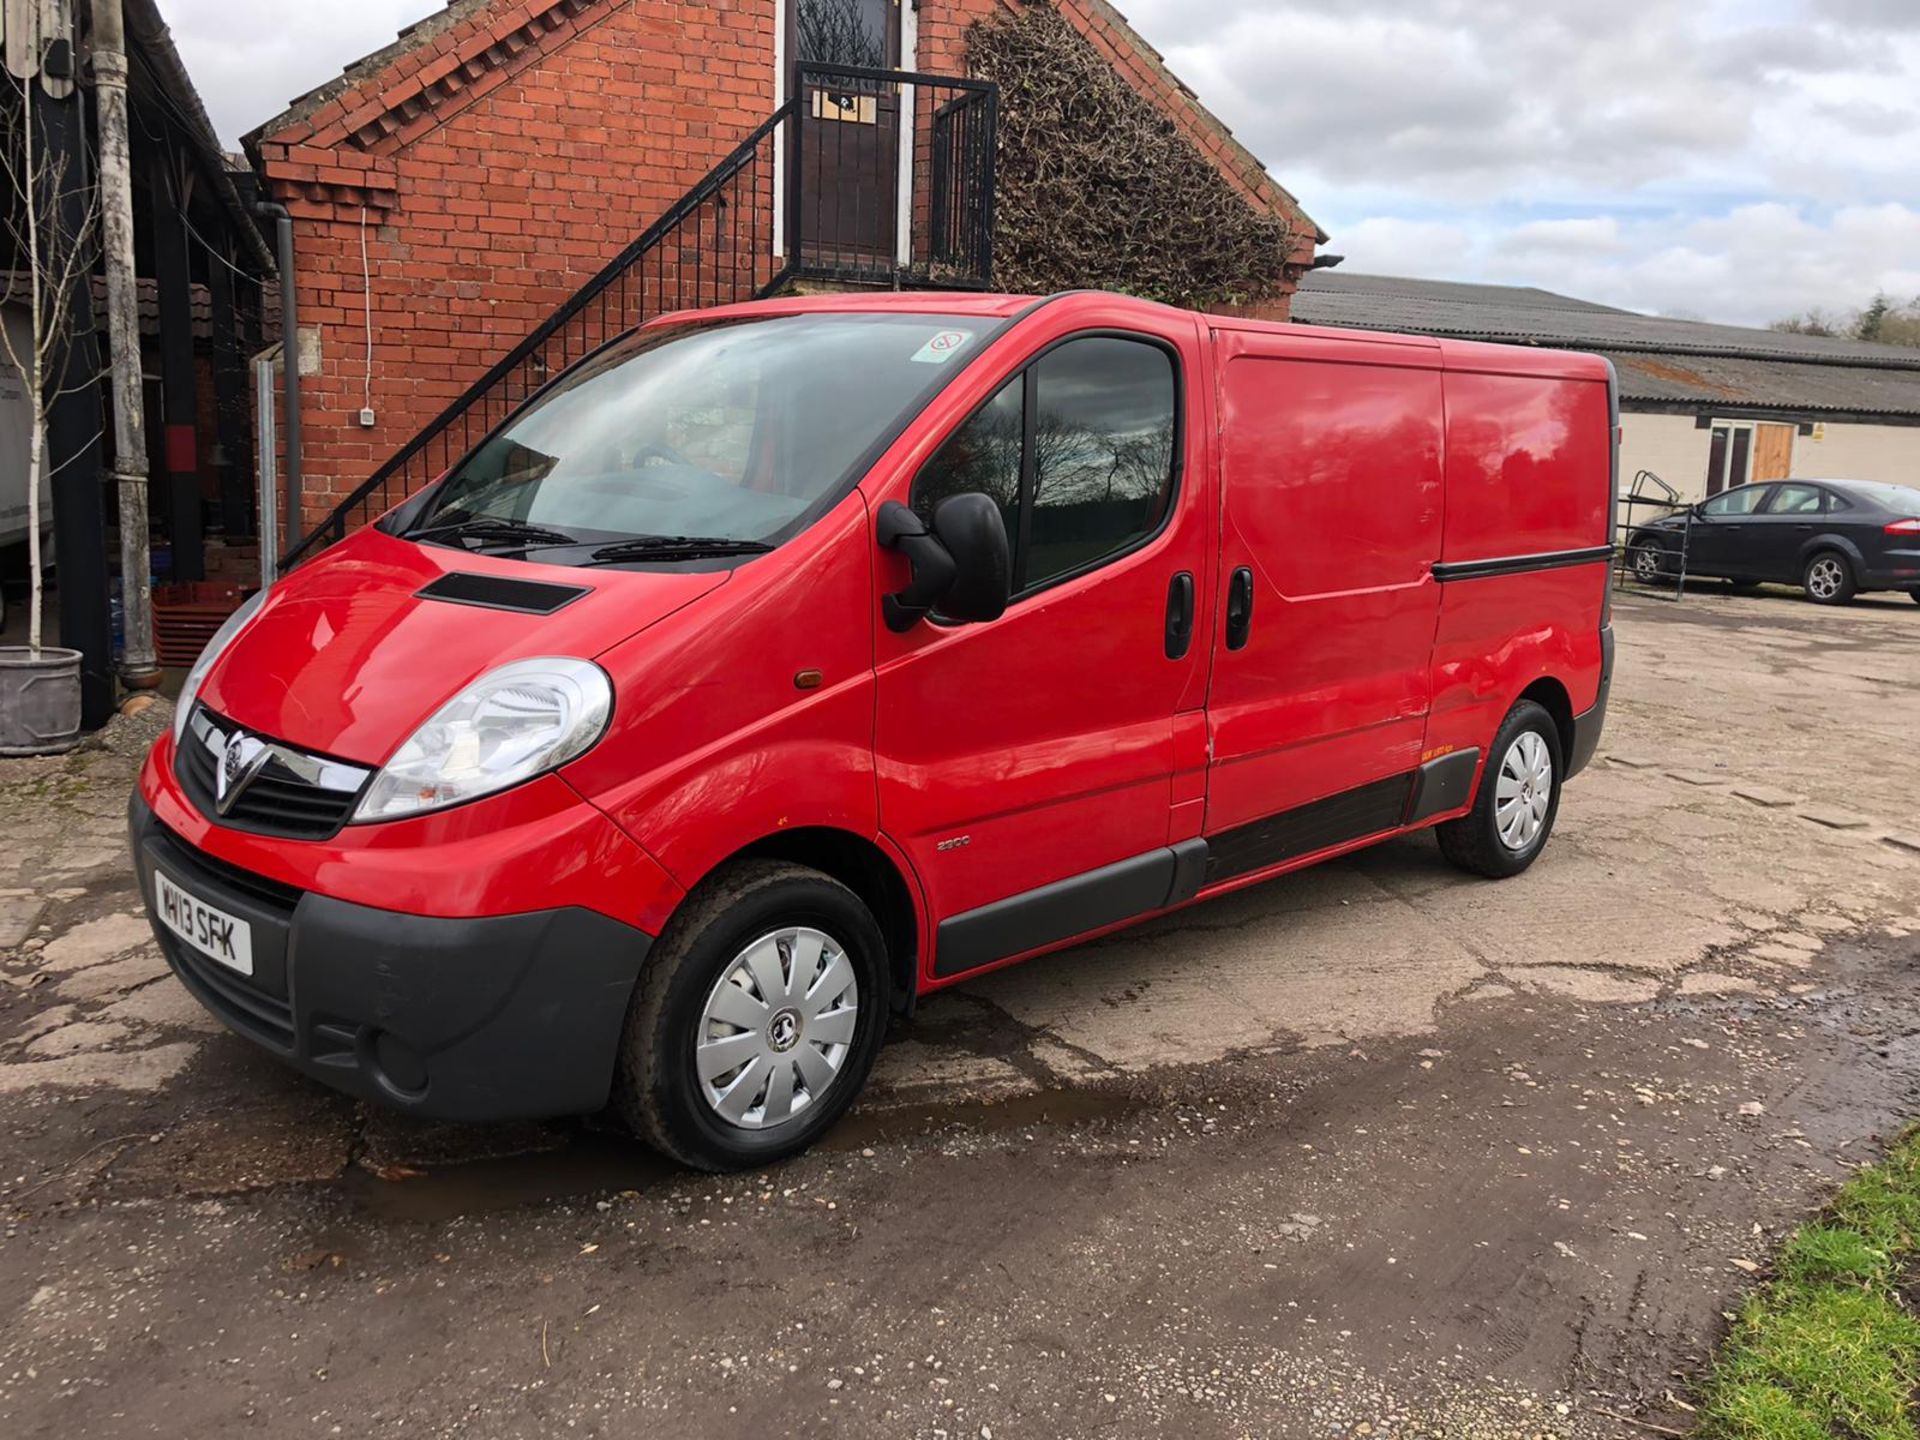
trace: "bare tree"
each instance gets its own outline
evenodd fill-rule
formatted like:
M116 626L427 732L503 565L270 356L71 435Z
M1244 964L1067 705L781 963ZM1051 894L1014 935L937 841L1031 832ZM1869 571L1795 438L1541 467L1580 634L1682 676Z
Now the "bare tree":
M51 157L36 124L34 97L39 84L34 78L16 79L8 72L9 93L0 100L0 173L4 174L5 236L12 249L13 265L0 280L0 305L24 307L30 324L24 345L10 327L0 323L0 350L23 381L29 417L29 449L27 483L29 565L31 582L29 648L37 656L42 648L41 483L49 477L47 435L55 401L71 391L54 387L68 343L76 287L90 284L89 240L98 215L97 194L80 178L69 176L66 157ZM60 219L77 197L80 222L69 229Z

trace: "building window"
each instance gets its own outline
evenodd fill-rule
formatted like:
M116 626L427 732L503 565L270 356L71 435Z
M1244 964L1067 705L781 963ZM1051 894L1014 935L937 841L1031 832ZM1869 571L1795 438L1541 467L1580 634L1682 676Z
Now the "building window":
M1717 422L1712 426L1706 488L1708 497L1747 483L1751 475L1754 426L1737 422Z

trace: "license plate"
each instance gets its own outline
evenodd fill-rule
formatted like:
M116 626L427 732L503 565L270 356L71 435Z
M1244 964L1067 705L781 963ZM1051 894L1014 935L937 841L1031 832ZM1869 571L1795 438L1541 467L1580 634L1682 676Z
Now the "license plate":
M251 976L254 970L249 924L183 890L157 869L155 873L157 907L161 921L185 942L215 961L244 975Z

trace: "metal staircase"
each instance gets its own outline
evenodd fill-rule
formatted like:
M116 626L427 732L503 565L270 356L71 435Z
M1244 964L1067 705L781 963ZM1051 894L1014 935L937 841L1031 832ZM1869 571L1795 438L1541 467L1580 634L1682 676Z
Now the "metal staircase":
M385 512L450 469L520 404L574 362L657 315L769 297L798 279L819 279L907 288L989 288L997 92L986 82L916 73L803 64L796 67L793 95L653 224L345 498L284 557L288 569Z

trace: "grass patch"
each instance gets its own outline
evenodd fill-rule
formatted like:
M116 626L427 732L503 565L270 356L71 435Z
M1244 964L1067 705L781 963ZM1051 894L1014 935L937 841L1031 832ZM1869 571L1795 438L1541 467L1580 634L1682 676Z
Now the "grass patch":
M1901 1282L1920 1265L1920 1128L1903 1138L1882 1163L1858 1173L1840 1192L1825 1217L1796 1231L1779 1256L1775 1278L1746 1300L1703 1391L1701 1435L1709 1440L1920 1440L1913 1399L1920 1386L1920 1323L1901 1295Z

